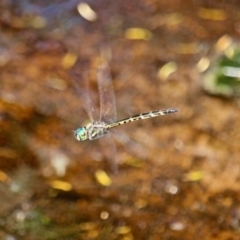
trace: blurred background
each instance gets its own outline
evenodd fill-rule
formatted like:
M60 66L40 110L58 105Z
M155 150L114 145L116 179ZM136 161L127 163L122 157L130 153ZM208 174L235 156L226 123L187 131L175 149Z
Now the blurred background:
M177 0L173 1L155 0L110 0L80 2L79 0L31 1L1 0L0 5L0 216L0 238L8 240L23 239L35 240L48 239L94 239L103 240L120 239L124 240L141 239L151 240L164 239L239 239L240 229L240 100L240 49L239 45L240 25L240 2L236 0ZM108 62L116 97L118 120L144 112L172 107L181 109L178 113L122 125L115 132L95 141L78 142L74 137L74 130L90 121L87 110L88 92L96 107L100 107L97 80L97 68L103 59ZM112 167L118 160L118 174L112 172Z

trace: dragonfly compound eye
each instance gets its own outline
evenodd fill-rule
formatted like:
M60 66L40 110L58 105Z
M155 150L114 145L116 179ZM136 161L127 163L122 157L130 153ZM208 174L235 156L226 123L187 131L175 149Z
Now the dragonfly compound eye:
M87 136L85 128L78 128L75 132L74 134L75 138L79 141L83 141L87 139Z

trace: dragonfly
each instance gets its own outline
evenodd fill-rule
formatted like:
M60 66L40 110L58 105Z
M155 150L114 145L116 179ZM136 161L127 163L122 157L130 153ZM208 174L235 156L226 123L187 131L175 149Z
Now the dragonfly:
M99 67L97 75L98 87L100 98L100 114L99 119L94 119L93 116L94 108L91 101L90 97L85 94L87 101L86 106L86 110L91 120L91 122L85 126L78 128L74 133L76 140L81 141L89 140L93 140L101 138L109 132L112 128L132 122L145 119L161 116L174 113L180 110L177 108L172 108L164 109L143 113L127 118L123 119L119 121L116 120L116 104L115 95L108 65L105 61Z

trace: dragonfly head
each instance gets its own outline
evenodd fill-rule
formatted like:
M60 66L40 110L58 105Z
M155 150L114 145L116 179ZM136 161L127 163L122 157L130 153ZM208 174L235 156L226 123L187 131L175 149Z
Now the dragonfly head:
M81 127L77 129L74 133L75 138L79 141L85 141L87 138L87 132L85 127Z

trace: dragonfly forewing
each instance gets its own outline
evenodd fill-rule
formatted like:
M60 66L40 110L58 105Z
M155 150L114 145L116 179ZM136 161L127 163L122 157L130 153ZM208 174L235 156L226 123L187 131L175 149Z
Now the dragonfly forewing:
M88 74L87 70L84 69L79 66L76 66L73 71L75 71L71 74L74 86L79 96L80 96L84 103L83 106L89 117L91 121L91 122L99 120L98 119L99 113L95 104L94 104L90 95L90 91L89 84Z
M98 70L97 76L99 93L100 97L100 119L98 120L108 123L112 123L116 121L117 114L116 109L116 103L112 80L109 67L107 63L102 63L104 64L101 64Z

